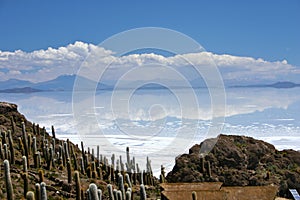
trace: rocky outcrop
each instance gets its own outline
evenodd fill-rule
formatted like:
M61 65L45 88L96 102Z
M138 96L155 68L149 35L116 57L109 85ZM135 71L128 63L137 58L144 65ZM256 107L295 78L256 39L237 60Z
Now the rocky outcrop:
M286 150L280 151L276 150L274 146L266 142L249 137L244 136L220 135L216 143L215 143L215 139L207 139L199 145L195 145L190 149L189 154L184 154L176 159L176 163L172 171L168 174L166 178L168 182L192 182L215 181L219 181L224 183L224 186L252 186L271 185L273 184L279 186L278 194L283 197L289 196L288 188L295 188L300 189L300 154L298 151L290 150ZM200 153L200 149L203 145L206 146L215 145L211 151L210 153L204 155Z
M11 129L11 120L15 121L17 126L15 126L16 130L16 135L12 136L15 138L21 136L21 122L24 122L27 128L32 126L32 123L26 120L25 116L18 112L18 106L15 104L4 102L0 102L0 130L1 132L4 131L6 132L7 130Z

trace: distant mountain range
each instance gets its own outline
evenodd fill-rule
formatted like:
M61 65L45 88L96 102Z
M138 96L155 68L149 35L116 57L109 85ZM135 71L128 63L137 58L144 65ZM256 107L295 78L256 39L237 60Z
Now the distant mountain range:
M80 76L72 75L62 75L52 80L46 81L45 82L33 83L29 81L25 81L16 79L10 79L6 81L0 81L0 93L29 93L33 92L52 91L72 91L75 83L76 77L78 82L81 84L76 87L79 90L84 90L92 88L96 86L97 86L96 90L103 90L112 89L113 87L100 83L97 84L96 82L86 78Z
M110 90L114 88L114 86L101 83L96 83L96 82L86 78L74 75L63 75L51 80L37 83L33 83L29 81L20 80L16 79L11 79L4 81L0 81L0 93L27 93L49 91L72 91L75 83L76 78L79 83L81 84L76 86L76 89L81 90L85 90L93 88L96 86L96 90ZM269 84L243 85L230 86L230 88L246 88L261 87L284 88L289 88L300 87L300 85L292 82L275 82L277 83ZM166 89L166 87L159 84L154 83L150 83L142 86L138 89ZM190 83L193 88L200 88L205 87L205 82L196 80L192 80ZM180 86L176 86L173 84L172 88L181 88ZM128 86L124 86L124 89L132 88L128 84ZM130 83L134 86L135 84Z
M284 81L282 82L278 82L271 84L261 84L247 85L239 86L241 85L232 86L230 87L239 88L259 88L264 87L262 88L268 87L281 89L288 88L300 87L300 84L293 83L293 82Z
M29 93L38 92L42 92L43 90L36 89L29 87L21 87L23 88L18 88L8 89L0 90L0 93Z

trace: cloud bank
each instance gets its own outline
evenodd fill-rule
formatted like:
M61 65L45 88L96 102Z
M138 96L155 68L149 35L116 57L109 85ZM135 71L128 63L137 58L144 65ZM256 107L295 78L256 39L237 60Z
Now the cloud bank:
M209 52L192 53L167 57L153 53L147 54L133 54L120 57L116 57L112 51L99 47L95 45L77 41L73 44L55 49L50 47L45 50L38 50L31 52L26 52L19 50L12 52L0 51L0 81L11 79L15 79L26 80L34 82L39 82L53 79L61 75L70 74L76 74L84 61L91 52L97 52L97 58L91 59L97 67L91 70L96 70L102 67L108 68L105 79L110 80L118 80L124 73L133 69L149 65L155 63L156 65L149 68L146 73L141 73L138 77L134 77L134 79L148 80L156 76L161 77L164 72L164 68L159 66L168 66L175 69L176 72L182 73L187 77L194 79L193 75L194 73L190 64L186 62L186 59L191 62L200 66L204 66L213 60L220 70L224 82L229 83L253 83L283 81L299 81L300 71L299 67L291 65L285 60L273 62L267 61L260 58L244 57L229 55L220 55ZM165 77L171 79L173 78L166 74ZM128 75L128 79L133 78Z

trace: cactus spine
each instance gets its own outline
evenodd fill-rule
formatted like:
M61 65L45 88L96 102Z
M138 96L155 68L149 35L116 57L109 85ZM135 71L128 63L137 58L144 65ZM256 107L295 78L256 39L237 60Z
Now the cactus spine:
M9 162L8 160L4 160L5 181L6 185L7 199L10 200L14 200L14 196L12 183L10 173L10 167Z

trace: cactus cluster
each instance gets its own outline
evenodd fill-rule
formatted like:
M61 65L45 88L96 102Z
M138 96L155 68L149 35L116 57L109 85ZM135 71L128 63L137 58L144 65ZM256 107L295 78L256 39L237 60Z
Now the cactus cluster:
M129 147L126 148L126 160L125 163L121 155L117 157L112 153L110 160L105 156L101 155L100 146L98 145L96 151L92 148L86 148L81 141L81 150L68 140L64 141L56 138L54 126L51 126L52 134L51 138L46 131L45 127L41 128L38 123L26 128L27 122L22 121L17 123L11 117L11 130L5 131L1 131L0 140L0 160L3 160L3 166L5 178L5 188L6 198L9 200L18 198L34 200L43 200L48 199L47 191L49 187L51 192L56 190L66 198L71 197L81 200L90 199L102 199L105 192L111 200L129 200L133 199L133 191L138 192L133 187L139 185L142 190L140 193L141 199L145 199L146 195L144 185L154 185L155 180L152 171L150 159L147 157L146 171L141 171L137 162L135 162L135 158L130 156ZM22 195L14 193L12 180L10 172L10 165L22 166L13 169L15 173L16 169L20 174L23 188ZM103 191L95 184L99 181L103 181L107 182L107 191ZM61 176L58 174L66 174L66 180L62 182L54 176ZM56 186L46 185L48 179L58 182ZM88 186L82 183L83 178L87 182L91 182ZM18 130L21 130L19 134Z

